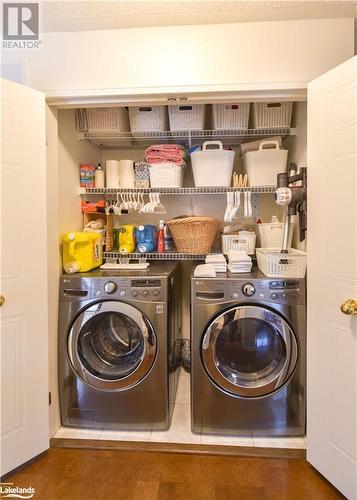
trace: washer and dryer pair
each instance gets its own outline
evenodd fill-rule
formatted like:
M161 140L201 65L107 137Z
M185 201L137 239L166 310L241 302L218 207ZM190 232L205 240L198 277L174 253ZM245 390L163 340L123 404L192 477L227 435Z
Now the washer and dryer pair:
M168 263L151 264L147 271L98 271L62 276L60 287L59 334L59 388L62 425L67 426L137 430L167 429L170 425L179 372L180 360L181 311L180 278L177 265Z
M265 436L297 436L305 434L306 338L306 304L305 279L271 279L256 271L251 274L239 276L227 275L215 278L191 278L191 403L192 431L206 433Z

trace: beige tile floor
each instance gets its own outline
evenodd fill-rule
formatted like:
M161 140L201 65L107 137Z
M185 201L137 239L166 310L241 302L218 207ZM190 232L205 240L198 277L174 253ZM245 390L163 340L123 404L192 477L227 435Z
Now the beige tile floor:
M181 370L171 426L168 431L116 431L103 429L93 430L89 430L61 427L53 437L59 438L95 439L104 440L135 441L199 444L212 444L232 446L246 446L290 448L306 449L306 438L265 438L252 436L244 437L231 436L203 435L193 434L190 429L190 378L188 373L183 370Z

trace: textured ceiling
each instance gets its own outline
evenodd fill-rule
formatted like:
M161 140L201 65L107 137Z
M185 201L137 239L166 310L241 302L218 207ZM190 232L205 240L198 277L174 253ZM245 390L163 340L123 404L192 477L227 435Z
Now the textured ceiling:
M193 0L162 0L154 1L146 0L76 1L66 0L64 1L42 1L43 25L44 31L68 31L125 28L134 27L176 25L263 21L357 16L357 1L353 0L346 1L342 0L272 0L268 1L256 0Z

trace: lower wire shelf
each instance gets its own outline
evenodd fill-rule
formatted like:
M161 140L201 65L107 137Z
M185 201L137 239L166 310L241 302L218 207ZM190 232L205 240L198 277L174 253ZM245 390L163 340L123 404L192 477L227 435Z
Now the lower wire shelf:
M136 260L140 259L151 260L169 260L173 261L178 260L205 260L207 254L200 255L194 254L189 254L177 252L168 252L160 253L156 252L146 253L133 253L125 255L122 254L117 251L109 251L103 253L103 258L108 260L113 259L123 259ZM211 252L214 254L219 252Z

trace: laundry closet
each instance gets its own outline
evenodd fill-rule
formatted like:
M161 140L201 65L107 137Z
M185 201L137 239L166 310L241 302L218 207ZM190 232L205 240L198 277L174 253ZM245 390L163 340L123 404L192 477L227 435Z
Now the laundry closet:
M307 238L300 242L298 216L294 221L292 247L307 253L307 452L309 461L347 494L353 490L352 479L346 487L340 477L341 469L352 478L355 453L351 440L355 416L353 402L340 399L339 382L352 379L355 374L354 357L353 317L340 314L340 305L354 295L354 236L343 237L344 201L354 211L353 176L355 118L352 103L355 90L353 48L353 21L348 19L299 22L162 28L84 33L67 33L59 47L58 34L47 34L43 51L23 58L19 55L11 69L20 74L28 63L30 88L11 83L4 107L7 125L6 150L9 166L8 189L4 196L4 207L12 207L13 192L21 192L26 208L36 198L32 213L38 228L38 235L35 239L17 209L8 211L6 233L9 244L6 255L9 271L6 277L5 299L9 309L2 308L10 336L6 347L9 373L18 373L18 377L8 377L7 394L17 394L17 402L6 415L7 442L13 451L9 457L9 470L43 451L61 426L58 391L58 328L59 280L62 273L60 238L65 233L80 232L92 216L83 218L81 202L95 203L103 199L112 206L119 200L121 191L136 195L138 189L98 188L80 189L79 164L100 164L105 170L108 161L129 160L142 163L146 148L155 144L179 144L187 149L202 145L207 140L219 141L236 154L232 172L244 176L246 171L242 161L242 144L264 139L281 140L281 149L288 150L287 164L307 169ZM195 186L189 159L183 175L183 185L176 188L139 188L146 203L150 194L158 192L166 213L141 213L137 210L105 216L106 225L114 229L120 226L154 224L180 216L203 216L218 220L222 231L228 200L227 192L251 192L253 231L257 218L269 224L274 216L283 222L286 209L275 202L276 185L234 187L234 175L231 185L223 187ZM205 105L206 121L202 129L181 134L136 134L129 129L99 134L79 126L78 115L85 110L144 107L151 108L194 105ZM182 285L181 337L189 340L191 312L190 277L193 267L204 263L204 256L177 251L173 253L148 252L134 257L151 265L177 263ZM215 283L216 289L207 289L197 281L191 283L197 299L207 301L206 292L229 301L244 285L251 285L258 294L249 298L252 288L244 288L248 305L275 295L278 300L285 300L279 281L289 288L289 278L262 277L269 285L262 284L258 275L240 282ZM267 125L260 131L253 123L253 106L261 103L292 103L291 121L278 129ZM247 130L214 129L213 105L236 105L251 104ZM218 319L207 335L226 321L224 306L217 303L211 309L202 307L196 318L198 327L204 329L202 317ZM107 237L104 258L109 264L123 258ZM37 358L38 366L23 365L17 359L20 344L27 359ZM221 252L222 238L218 231L209 253ZM16 292L22 299L17 312L11 309L11 298ZM35 332L31 345L26 344L25 323ZM337 252L346 257L337 269L333 257ZM336 163L341 171L340 190L336 186ZM214 415L206 427L216 429L218 416ZM172 60L174 54L182 56L181 70ZM14 228L24 228L16 233L26 239L17 245ZM15 445L19 439L26 443L20 455ZM207 409L202 405L196 415L203 420ZM298 351L293 341L289 355L292 360ZM331 234L337 234L334 248L328 244ZM283 327L287 335L292 323L288 318ZM325 456L329 454L335 457L333 469ZM158 278L155 274L151 293L158 288ZM208 388L203 386L193 389L196 396ZM170 56L165 70L158 63ZM24 255L25 241L34 243ZM213 444L201 439L190 444ZM297 290L291 288L291 300L303 300L292 296ZM30 166L34 173L30 176L24 166ZM24 266L27 257L34 266ZM276 346L286 356L286 347ZM36 412L30 412L32 397ZM332 355L337 351L343 353L335 359ZM32 181L34 190L25 189ZM254 416L254 402L249 411ZM334 203L333 192L340 203ZM29 438L36 434L36 443Z

